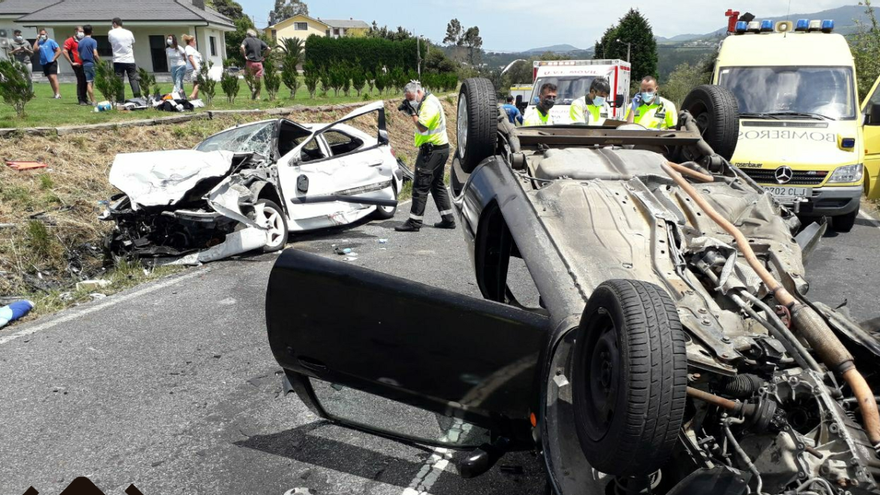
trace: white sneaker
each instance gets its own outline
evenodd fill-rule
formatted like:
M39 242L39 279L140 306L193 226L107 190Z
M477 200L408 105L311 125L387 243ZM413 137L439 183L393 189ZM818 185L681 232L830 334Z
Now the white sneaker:
M61 99L61 95L60 94L56 94L54 97L54 99Z

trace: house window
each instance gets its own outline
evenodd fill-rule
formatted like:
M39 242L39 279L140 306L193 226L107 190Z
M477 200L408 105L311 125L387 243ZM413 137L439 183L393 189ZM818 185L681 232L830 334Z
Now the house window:
M333 33L335 36L339 36L341 33L339 28L335 28L333 29Z
M211 56L217 56L216 41L216 37L214 36L210 36L209 39L210 48L210 52Z
M92 38L96 41L98 53L100 57L113 57L112 46L109 41L108 36L101 36L93 35Z
M306 22L295 22L295 30L301 31L305 31L308 30L308 23Z
M273 29L271 31L272 39L273 41L277 41L277 30Z
M325 31L327 37L331 36L331 30L329 29L327 29L326 32Z

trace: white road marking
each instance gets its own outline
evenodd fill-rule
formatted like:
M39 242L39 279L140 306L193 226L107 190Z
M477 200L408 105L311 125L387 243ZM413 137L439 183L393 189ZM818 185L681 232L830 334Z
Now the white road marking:
M860 217L870 222L872 226L877 228L880 229L880 221L879 221L873 217L863 211L860 211L859 216Z
M401 495L428 495L430 490L449 463L452 457L452 451L449 449L437 447L411 482L408 488L403 491Z
M52 328L58 325L106 308L171 286L199 275L207 273L211 268L195 268L189 273L152 284L144 288L124 295L119 297L109 297L102 300L102 302L86 308L80 311L72 310L66 314L45 323L32 326L6 336L0 337L0 346L22 337L34 334L38 332Z

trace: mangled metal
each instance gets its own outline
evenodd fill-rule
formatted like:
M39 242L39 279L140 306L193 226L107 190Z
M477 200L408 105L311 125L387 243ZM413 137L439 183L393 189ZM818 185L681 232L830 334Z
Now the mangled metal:
M216 260L256 249L275 250L283 247L289 231L309 230L353 223L384 207L393 214L406 172L391 151L385 130L383 103L377 102L359 108L333 124L298 124L282 118L238 126L211 136L191 150L119 154L110 171L110 182L124 193L114 199L100 218L117 223L105 243L109 251L118 256L141 257L184 257L174 263L191 264ZM376 112L377 134L370 135L343 123ZM268 217L276 220L269 226Z

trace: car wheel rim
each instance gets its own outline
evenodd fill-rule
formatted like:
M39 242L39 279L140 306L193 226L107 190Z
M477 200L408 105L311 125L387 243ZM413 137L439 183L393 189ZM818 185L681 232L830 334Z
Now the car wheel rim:
M284 232L283 221L280 214L272 208L264 207L263 212L263 220L268 228L267 235L268 242L267 243L268 246L276 246L282 241Z
M465 93L460 93L459 98L457 116L457 144L459 156L464 158L467 142L468 116L467 111L467 97Z
M620 361L620 355L617 343L617 332L613 321L606 316L601 318L593 329L585 356L589 361L586 367L587 374L584 385L587 397L585 418L587 429L591 438L595 441L600 441L607 434L614 417L619 388L621 368Z

